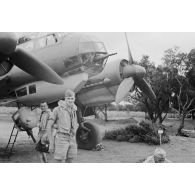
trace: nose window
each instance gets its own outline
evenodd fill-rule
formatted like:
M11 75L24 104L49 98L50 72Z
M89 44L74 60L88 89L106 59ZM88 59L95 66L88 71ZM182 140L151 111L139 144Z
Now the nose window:
M27 90L25 86L24 88L22 88L16 91L17 97L21 97L27 95Z
M107 52L103 43L104 42L99 42L89 41L87 42L80 42L79 45L79 53L107 53Z

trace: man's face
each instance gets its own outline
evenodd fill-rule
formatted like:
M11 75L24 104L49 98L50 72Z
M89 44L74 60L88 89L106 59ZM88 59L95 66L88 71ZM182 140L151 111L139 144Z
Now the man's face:
M46 111L47 109L47 104L43 103L40 105L40 107L42 111Z
M75 101L75 97L73 96L67 96L69 97L65 97L65 102L66 102L68 106L72 107L73 106Z

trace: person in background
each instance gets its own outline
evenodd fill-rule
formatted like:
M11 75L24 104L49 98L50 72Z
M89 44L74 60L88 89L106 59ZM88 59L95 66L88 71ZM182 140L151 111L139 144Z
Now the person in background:
M47 129L46 129L48 121L51 115L51 112L49 108L48 110L48 106L46 102L44 102L40 104L41 113L39 121L39 126L38 124L39 130L38 137L39 139L37 144L36 149L39 153L39 155L41 162L47 163L48 162L47 155L48 151L49 153L49 142Z
M166 158L166 154L165 150L164 150L161 148L156 148L153 155L148 157L143 163L171 163L171 161Z

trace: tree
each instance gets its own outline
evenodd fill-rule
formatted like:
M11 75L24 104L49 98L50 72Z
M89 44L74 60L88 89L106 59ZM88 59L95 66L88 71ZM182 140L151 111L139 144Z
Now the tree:
M172 48L165 50L164 55L162 58L162 62L163 62L162 66L167 68L171 70L172 73L175 73L181 75L186 76L191 69L191 64L188 57L188 54L180 51L179 48L180 47L175 47L173 48Z
M144 111L148 113L150 119L154 122L159 121L159 123L162 123L166 117L168 112L170 108L174 108L176 110L180 109L179 113L185 117L187 116L188 111L192 111L194 103L190 101L194 98L189 93L190 92L189 83L189 73L192 67L187 54L180 51L178 47L174 47L165 51L162 60L162 65L156 67L154 63L150 61L149 56L143 56L138 64L142 66L146 69L146 80L151 86L155 93L157 98L155 102L151 102L146 95L137 88L134 98L140 102L144 106ZM188 93L186 93L187 89ZM183 126L182 124L179 126Z
M190 59L190 55L186 54L187 53L180 52L178 47L173 48L175 49L170 49L166 50L163 59L162 57L164 67L167 68L170 79L170 88L172 93L171 102L172 108L176 110L178 112L180 121L180 126L179 124L177 135L182 135L182 129L184 128L184 124L186 116L191 112L195 110L194 105L194 101L195 99L194 94L191 93L191 87L189 82L192 77L192 63Z
M145 78L147 81L151 86L155 93L157 98L155 102L151 102L145 94L138 89L140 88L136 88L136 92L134 98L138 100L143 105L145 112L147 112L150 119L155 123L158 119L160 124L161 123L162 123L166 116L168 112L169 108L169 101L171 93L168 87L168 85L167 74L164 74L164 69L161 67L155 67L154 63L150 61L149 56L143 56L140 62L139 61L139 65L143 66L146 70L146 78Z
M184 124L186 116L188 116L188 114L195 110L194 105L195 101L195 97L191 96L190 89L189 81L188 78L180 76L179 78L179 76L175 78L179 86L179 91L178 91L175 93L173 93L173 97L175 97L176 101L176 105L172 105L175 107L173 107L177 112L179 115L180 124L178 128L177 135L183 135L182 130L184 128Z

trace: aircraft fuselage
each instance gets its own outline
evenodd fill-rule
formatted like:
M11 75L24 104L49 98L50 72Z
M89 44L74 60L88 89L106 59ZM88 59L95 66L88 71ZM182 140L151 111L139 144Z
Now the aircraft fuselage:
M37 80L32 76L25 72L15 66L12 69L7 75L8 81L1 91L1 96L6 96L20 89L27 88L27 94L23 96L18 97L19 101L20 101L27 105L39 104L42 101L52 102L64 97L64 92L66 88L71 87L73 82L77 81L77 76L83 73L87 73L90 78L82 90L78 94L78 98L81 103L85 105L103 104L114 101L115 95L120 79L117 79L117 82L104 82L105 75L101 74L105 65L105 60L98 62L93 61L95 57L107 54L106 50L103 43L95 40L87 35L79 33L70 33L61 37L57 34L53 34L28 41L18 46L30 52L37 58L49 66L62 77L65 83L64 85L56 85ZM30 94L29 86L33 86L34 84L36 87L36 93Z

